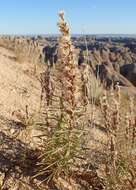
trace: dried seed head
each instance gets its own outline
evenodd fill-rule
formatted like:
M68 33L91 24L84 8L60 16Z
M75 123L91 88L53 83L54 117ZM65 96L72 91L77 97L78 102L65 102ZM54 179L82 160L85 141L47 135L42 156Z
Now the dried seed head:
M64 20L64 10L61 10L59 13L59 17L63 20Z
M63 36L67 36L68 40L70 37L70 32L69 27L67 23L66 21L65 23L64 12L65 11L61 11L59 14L60 21L59 21L58 25L59 29Z

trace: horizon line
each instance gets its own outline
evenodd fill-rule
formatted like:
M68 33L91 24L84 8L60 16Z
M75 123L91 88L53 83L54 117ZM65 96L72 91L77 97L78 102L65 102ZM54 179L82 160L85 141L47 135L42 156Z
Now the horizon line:
M136 33L84 33L86 34L80 33L71 33L71 36L82 36L86 35L95 36L136 36ZM40 33L0 33L0 36L58 36L61 34L59 33L44 33L46 34Z

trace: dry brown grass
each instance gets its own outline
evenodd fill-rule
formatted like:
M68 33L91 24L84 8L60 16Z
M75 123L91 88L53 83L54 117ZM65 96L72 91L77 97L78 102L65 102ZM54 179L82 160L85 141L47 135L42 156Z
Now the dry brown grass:
M128 102L128 106L127 110L122 108L122 103L123 99L122 99L119 86L117 86L117 93L112 91L111 96L107 96L106 92L102 99L101 103L101 107L103 115L103 119L104 125L107 129L107 135L108 139L107 144L107 161L106 165L107 171L106 169L107 177L107 189L128 189L134 189L130 186L134 186L135 181L134 177L131 176L135 174L135 167L132 166L136 164L135 146L136 148L136 125L135 121L136 115L134 104L134 98L133 100L132 96ZM128 184L126 187L126 180ZM132 173L129 172L131 171Z
M25 62L32 63L35 65L35 68L37 64L45 62L44 61L42 55L42 50L39 44L36 40L28 39L24 37L14 37L10 36L6 37L4 36L0 38L0 46L1 46L10 50L14 52L16 57L16 60L21 63L21 62Z
M136 113L134 109L134 101L132 97L129 101L125 100L129 106L122 107L123 98L120 91L120 88L117 84L115 92L113 89L109 92L104 91L101 85L94 85L95 80L91 81L93 75L89 66L84 65L79 70L76 64L73 52L73 47L70 38L69 28L64 19L64 13L61 11L59 26L62 35L59 39L58 58L59 56L58 62L52 69L48 66L42 81L43 91L43 96L42 96L44 104L46 125L44 126L45 138L44 142L42 146L44 152L41 155L39 164L41 169L37 172L36 176L45 175L49 181L53 179L55 182L58 178L67 185L67 179L69 179L69 174L74 173L74 177L77 178L79 172L80 174L80 180L86 183L86 189L91 188L88 179L91 171L78 172L81 170L75 170L76 164L81 162L79 158L78 163L76 159L86 154L82 155L84 145L82 146L82 137L84 134L84 127L88 125L88 117L86 114L86 109L84 109L84 113L86 120L84 123L82 108L87 106L91 107L95 107L97 98L101 100L97 102L98 107L100 102L102 122L101 124L106 129L107 139L107 143L105 151L106 158L105 167L106 168L105 172L106 176L105 181L105 188L110 190L115 189L121 190L127 188L126 185L132 187L135 185L134 177L135 173L135 168L132 166L130 170L129 164L133 162L135 165L135 155L132 154L136 143L135 134L136 122L135 124ZM94 93L99 89L101 89L100 93ZM83 186L80 184L77 189L79 189ZM99 83L96 78L96 84L100 84ZM103 97L100 96L104 93ZM126 107L128 111L126 112Z

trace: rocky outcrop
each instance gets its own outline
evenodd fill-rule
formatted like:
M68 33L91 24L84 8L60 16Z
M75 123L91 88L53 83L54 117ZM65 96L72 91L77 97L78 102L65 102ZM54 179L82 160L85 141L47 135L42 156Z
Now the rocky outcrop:
M45 62L48 63L48 62L52 65L57 62L57 45L53 46L45 46L43 49L43 53L45 58Z
M111 85L115 86L117 83L121 86L130 87L132 89L134 89L134 92L136 90L132 83L128 80L125 77L115 70L112 64L113 63L108 62L104 62L100 65L98 65L96 66L96 70L95 72L97 76L99 76L102 82L103 83L104 83L107 88L110 88Z
M99 75L102 82L106 84L104 85L109 88L113 83L114 87L117 83L117 82L122 86L131 87L136 86L136 68L135 64L132 63L133 59L132 53L127 50L129 49L125 47L111 48L111 49L107 47L99 47L99 49L94 48L93 50L84 50L80 49L80 48L75 50L76 57L78 60L78 64L81 65L85 63L89 64L93 69L94 70L96 75L98 76ZM53 46L46 46L43 50L43 52L45 56L45 62L49 62L52 65L57 62L57 45ZM131 64L126 64L128 62Z
M129 64L123 65L120 69L120 73L126 78L130 81L131 81L131 82L135 87L136 85L136 63L132 63L134 64Z

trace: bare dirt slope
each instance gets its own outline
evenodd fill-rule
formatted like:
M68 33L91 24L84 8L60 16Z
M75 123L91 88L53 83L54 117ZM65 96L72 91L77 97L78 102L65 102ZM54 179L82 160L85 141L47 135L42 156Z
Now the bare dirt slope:
M40 83L36 77L32 74L32 67L33 66L28 63L19 63L14 59L15 57L14 53L4 48L0 47L0 111L0 115L6 117L10 118L13 112L17 110L21 110L22 112L25 110L25 106L28 105L28 108L30 112L35 112L38 108L39 110L40 96Z
M21 128L21 125L18 125L18 122L13 122L19 119L13 113L19 110L25 114L26 105L28 106L28 110L30 114L37 113L40 107L40 102L41 88L40 81L37 79L40 77L39 70L34 75L33 69L34 65L27 63L20 63L16 61L14 53L4 48L0 47L0 144L0 189L17 190L15 189L24 190L31 190L38 189L37 184L40 182L36 180L34 184L31 183L31 179L34 174L32 168L36 167L35 166L35 155L37 155L36 148L38 148L39 139L35 137L41 133L32 125L25 128ZM88 140L88 147L91 149L88 153L88 157L96 164L96 160L99 165L99 160L102 149L102 143L105 143L106 139L106 135L104 131L98 128L100 127L94 128L91 124L88 130L88 134L90 137ZM87 110L91 118L91 111L93 110ZM21 176L17 179L16 175ZM97 114L97 110L95 110L95 114ZM24 161L23 158L27 158Z
M8 120L18 121L18 119L15 114L13 115L14 112L22 111L21 112L22 115L25 115L25 110L27 105L30 116L32 114L37 114L40 108L40 103L41 87L40 82L38 79L39 75L36 77L33 73L33 67L34 66L29 63L20 63L14 60L13 58L15 57L14 53L4 48L0 47L0 111L0 125L1 123L2 119L10 121ZM101 132L103 136L104 134L104 140L105 138L105 134L98 129L98 130L92 128L92 130L90 129L91 133L95 133L94 137L98 138L96 139L95 140L98 140L100 136L102 141ZM91 118L92 111L88 110L90 116ZM4 129L8 124L4 122L5 124ZM23 140L22 138L21 136L21 140ZM99 133L99 135L97 134L96 133ZM97 113L97 111L94 112ZM2 129L3 131L3 126Z
M18 171L11 172L8 170L13 166L14 170L17 162L20 161L19 157L21 158L23 157L25 148L28 150L32 148L27 148L27 143L32 139L28 135L28 131L21 127L17 113L21 113L22 116L25 115L26 106L28 106L28 111L30 116L38 111L40 107L40 100L41 88L39 79L40 75L34 73L34 65L27 63L20 63L16 61L16 57L14 53L4 48L0 47L0 189L7 189L12 190L16 189L16 185L18 186L19 181L16 181L12 174L14 175ZM35 136L36 132L30 128L29 135ZM10 177L6 178L6 174L7 170ZM32 188L25 188L26 189L34 189ZM23 185L22 190L24 190L24 186ZM23 172L20 174L23 175ZM21 186L19 189L21 190Z

